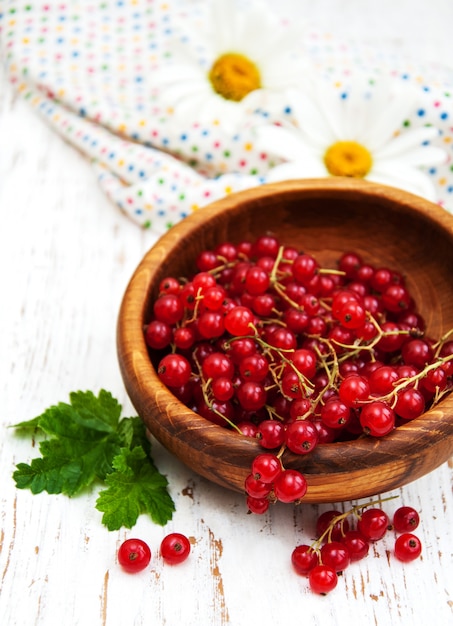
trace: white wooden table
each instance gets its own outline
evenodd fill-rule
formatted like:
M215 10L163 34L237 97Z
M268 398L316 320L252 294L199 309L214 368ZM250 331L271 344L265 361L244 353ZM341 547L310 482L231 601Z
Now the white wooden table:
M453 625L453 463L445 464L429 475L397 491L400 503L417 507L423 520L418 532L424 547L421 560L404 566L392 558L392 535L372 548L370 557L348 568L333 594L323 598L310 593L305 580L292 571L289 558L294 545L310 539L316 514L328 506L304 505L294 512L291 507L274 507L267 516L247 516L243 497L217 487L188 470L155 442L153 454L158 467L167 475L176 507L174 518L164 529L143 516L132 531L109 532L101 525L101 515L94 507L96 492L71 499L17 490L11 476L16 464L37 455L27 439L17 438L7 425L39 415L48 405L67 400L70 391L108 389L122 403L125 415L135 414L123 386L116 357L115 328L119 304L130 275L155 237L139 229L102 195L89 164L35 115L0 75L0 341L0 473L1 477L0 584L0 625L25 626L50 624L94 626L98 625L236 626L298 623L332 625L338 624ZM299 10L328 31L383 45L425 61L449 61L453 72L452 0L380 0L279 1L280 10ZM133 535L147 540L154 554L150 569L135 576L126 575L116 564L116 551L123 540ZM162 537L173 529L191 536L194 547L189 561L178 567L165 567L156 552Z

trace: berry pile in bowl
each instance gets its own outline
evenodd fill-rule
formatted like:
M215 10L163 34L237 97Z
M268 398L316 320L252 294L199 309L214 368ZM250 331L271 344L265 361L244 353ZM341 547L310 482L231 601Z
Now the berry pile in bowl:
M226 197L177 224L152 247L135 270L124 295L118 319L117 343L120 368L129 397L152 435L191 469L215 483L246 494L249 510L262 514L272 502L339 502L377 495L406 484L437 468L453 454L453 268L453 216L438 206L403 191L355 179L332 178L295 181L266 185Z

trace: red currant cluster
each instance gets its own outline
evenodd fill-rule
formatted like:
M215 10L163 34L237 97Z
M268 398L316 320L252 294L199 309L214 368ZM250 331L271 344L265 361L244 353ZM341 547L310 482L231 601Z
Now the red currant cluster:
M419 526L419 513L411 507L402 506L393 513L393 525L388 515L380 506L382 500L365 504L359 505L344 513L334 509L325 511L318 517L316 525L317 540L310 545L306 544L298 545L292 552L291 559L294 570L301 576L306 576L312 591L324 595L333 590L338 582L338 577L352 562L360 560L368 555L370 544L383 538L389 530L394 530L397 535L394 545L394 555L399 561L408 562L414 560L420 556L422 549L420 539L412 533Z
M121 545L118 551L118 561L122 568L129 573L136 573L146 568L150 562L152 556L151 551L147 543L141 539L131 538L124 541ZM180 533L170 533L163 538L160 547L160 555L165 562L171 565L175 565L181 563L187 559L190 553L191 547L189 539L184 535Z
M332 269L321 267L314 256L281 244L275 236L263 235L252 242L222 243L214 249L201 252L196 261L197 271L192 277L180 279L170 276L161 281L158 296L153 303L153 318L145 327L145 338L156 364L159 377L182 402L210 421L259 439L263 449L278 451L257 456L245 485L250 511L263 513L271 501L298 502L306 490L306 480L300 473L283 467L281 457L285 448L297 454L308 454L317 444L352 439L362 435L385 436L400 424L418 417L452 388L453 362L453 330L438 340L425 335L425 325L401 274L386 267L375 267L365 262L354 252L344 253Z

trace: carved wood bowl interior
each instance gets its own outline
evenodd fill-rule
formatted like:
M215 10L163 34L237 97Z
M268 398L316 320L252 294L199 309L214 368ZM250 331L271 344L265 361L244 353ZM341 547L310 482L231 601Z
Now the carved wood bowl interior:
M398 270L404 275L420 312L425 317L428 335L438 338L453 326L453 216L438 206L418 197L393 188L351 179L332 178L328 179L292 181L264 186L229 196L193 214L169 230L146 254L133 275L125 292L118 318L117 344L120 367L128 395L150 432L165 447L195 472L220 485L241 492L253 459L262 449L257 441L207 421L180 402L160 381L144 340L144 326L149 320L152 305L160 280L168 276L187 276L195 270L194 261L199 252L227 241L252 240L267 232L277 235L280 242L311 253L325 266L332 267L343 251L353 250L362 255L365 262ZM318 445L310 454L299 456L286 452L283 457L285 467L299 468L307 478L308 488L304 502L339 502L377 495L409 483L437 468L453 454L453 397L452 393L417 419L410 421L383 438L364 437L347 442Z

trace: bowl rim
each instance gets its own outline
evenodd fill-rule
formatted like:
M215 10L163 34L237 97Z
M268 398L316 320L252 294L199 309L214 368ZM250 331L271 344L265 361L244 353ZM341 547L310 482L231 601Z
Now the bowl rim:
M347 197L352 193L384 203L397 202L404 211L417 214L441 227L453 241L453 216L441 207L423 198L402 190L362 180L337 178L322 178L271 183L229 195L192 214L171 228L147 251L134 272L124 293L117 321L117 347L121 373L129 396L151 432L166 447L174 445L189 454L194 441L198 443L197 450L201 453L215 447L221 431L224 440L232 446L237 455L256 455L261 448L258 442L210 422L184 405L160 381L148 355L143 330L145 309L153 277L157 274L166 254L189 233L199 228L215 215L233 210L238 203L265 201L276 194L285 196L301 192L307 197ZM364 437L347 441L318 445L305 459L286 451L283 457L286 467L301 467L310 474L310 466L325 465L334 474L369 468L370 453L379 460L379 454L396 461L403 456L406 463L410 460L414 467L413 480L427 472L417 468L420 461L420 452L438 444L442 438L451 438L452 442L437 465L446 460L453 452L453 394L450 394L418 418L401 425L385 437L385 451L381 450L380 438ZM163 419L151 421L149 415L157 411L167 412L172 410L171 427ZM339 452L350 460L349 469L343 469L335 460ZM187 423L198 438L187 446ZM417 441L408 447L408 436L412 432Z

